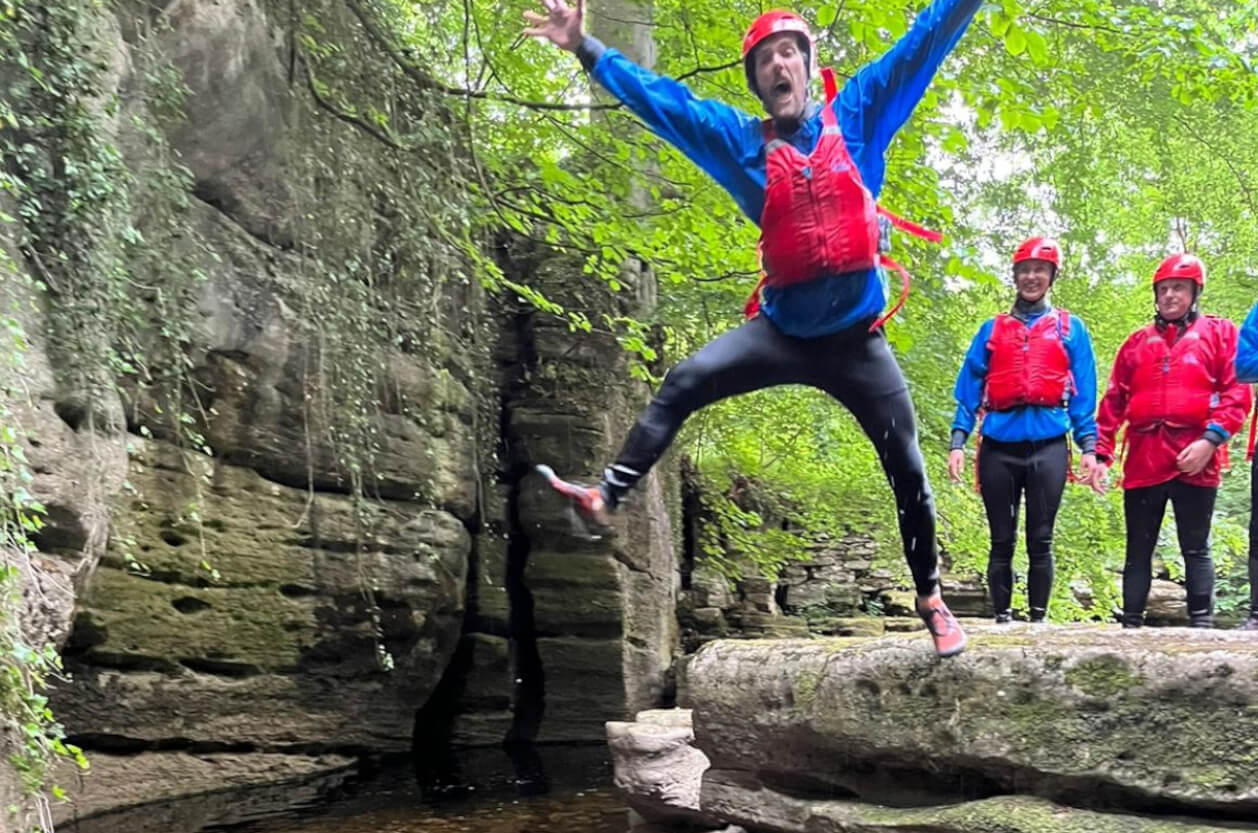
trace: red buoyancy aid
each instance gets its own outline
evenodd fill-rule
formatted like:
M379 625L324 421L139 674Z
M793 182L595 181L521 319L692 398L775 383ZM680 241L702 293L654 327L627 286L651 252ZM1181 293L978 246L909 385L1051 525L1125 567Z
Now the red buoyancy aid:
M1064 309L1041 316L1029 327L1013 315L1001 314L995 318L987 347L990 352L989 368L986 379L985 406L990 411L1002 411L1028 405L1051 407L1062 406L1067 400L1071 385L1070 359L1064 343L1070 328L1070 315Z
M881 265L897 270L902 278L901 296L893 308L870 328L875 329L898 310L908 295L908 272L881 254L881 216L894 226L937 243L942 236L903 219L878 206L848 152L832 104L838 90L832 69L822 69L827 98L821 112L822 130L815 149L806 156L777 135L772 119L763 121L766 163L766 181L759 248L764 274L744 309L749 319L759 311L758 295L762 286L783 287L827 276L865 270Z
M1143 330L1144 338L1137 353L1129 386L1130 398L1127 409L1127 419L1133 431L1148 431L1160 426L1204 429L1208 424L1212 409L1218 400L1217 386L1218 380L1211 369L1215 361L1213 340L1208 337L1215 319L1201 315L1173 345L1168 345L1164 332L1152 323Z

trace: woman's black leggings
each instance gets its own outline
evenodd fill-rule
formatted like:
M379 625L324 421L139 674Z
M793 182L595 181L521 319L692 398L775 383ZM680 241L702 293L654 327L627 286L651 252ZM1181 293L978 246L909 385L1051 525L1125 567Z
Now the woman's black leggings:
M779 385L800 384L816 387L835 398L853 414L875 448L896 498L900 533L918 594L934 593L938 583L935 507L917 438L914 409L903 376L881 330L869 333L867 321L830 336L805 339L785 335L762 314L719 337L673 368L629 434L620 454L604 476L604 489L611 483L613 496L620 493L649 470L669 446L686 418L698 409L725 398Z
M1207 623L1212 615L1214 570L1209 550L1209 536L1217 488L1189 485L1177 479L1157 485L1127 490L1124 494L1124 508L1127 533L1126 558L1123 575L1123 620L1125 624L1141 625L1151 584L1152 559L1168 499L1173 507L1179 544L1185 564L1189 621Z
M1028 580L1028 597L1031 621L1042 620L1046 614L1054 575L1052 541L1056 515L1062 498L1069 465L1068 440L1064 436L1042 441L1004 442L983 438L978 457L980 488L989 524L991 543L987 575L994 611L998 617L1010 613L1013 582L1012 561L1017 532L1018 511L1024 493L1026 497L1026 545L1029 563Z

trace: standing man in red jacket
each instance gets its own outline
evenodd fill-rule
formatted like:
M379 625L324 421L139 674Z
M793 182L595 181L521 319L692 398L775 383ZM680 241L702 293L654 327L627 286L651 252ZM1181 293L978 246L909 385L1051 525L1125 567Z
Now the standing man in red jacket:
M1151 581L1151 562L1168 499L1172 503L1186 572L1188 611L1192 627L1212 627L1214 569L1209 550L1209 534L1226 440L1242 427L1251 403L1250 389L1237 381L1234 364L1239 334L1233 321L1199 314L1198 301L1206 279L1203 263L1193 255L1176 254L1161 262L1153 277L1156 312L1154 322L1132 334L1119 350L1099 412L1096 483L1103 484L1114 455L1115 437L1122 423L1127 423L1127 451L1123 469L1124 511L1127 533L1123 588L1123 627L1141 627Z

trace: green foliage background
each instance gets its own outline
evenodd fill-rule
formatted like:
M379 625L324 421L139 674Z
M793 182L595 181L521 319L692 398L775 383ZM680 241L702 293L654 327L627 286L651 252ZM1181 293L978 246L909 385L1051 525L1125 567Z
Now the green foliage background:
M955 572L982 571L988 539L981 505L970 488L948 484L943 466L952 411L951 386L963 352L981 321L1010 305L1006 255L1018 241L1034 232L1055 235L1064 243L1066 261L1054 300L1084 318L1094 336L1103 381L1121 340L1152 315L1148 275L1164 254L1183 247L1202 255L1211 270L1204 309L1240 320L1255 297L1249 266L1258 250L1255 220L1256 36L1253 4L1196 0L987 3L890 150L884 204L948 234L940 248L899 241L915 276L914 295L888 332L911 383L939 508L941 538ZM489 220L586 254L588 271L614 288L621 260L638 256L653 264L664 288L654 326L662 356L633 339L656 374L738 321L741 304L755 279L755 230L717 186L618 107L589 111L589 86L570 54L517 37L518 1L441 2L412 7L429 24L408 37L430 74L449 86L492 185L479 193L494 208ZM690 421L681 442L719 493L752 481L759 501L718 511L732 540L771 570L800 549L792 535L751 535L769 515L790 518L792 531L805 534L874 525L893 530L889 493L866 441L845 411L812 391L781 389L721 403ZM747 3L665 3L590 3L591 28L616 45L627 21L649 22L659 72L683 78L695 93L757 112L736 59L742 28L762 7ZM1102 499L1071 485L1059 518L1056 616L1080 615L1068 586L1086 581L1104 610L1114 602L1114 568L1121 564L1123 543L1120 492ZM797 5L816 24L821 62L849 74L895 42L922 4L895 0ZM1248 467L1238 465L1227 478L1214 527L1224 609L1239 603L1248 508ZM502 102L501 97L573 107L559 110ZM879 536L892 563L899 547L890 532Z

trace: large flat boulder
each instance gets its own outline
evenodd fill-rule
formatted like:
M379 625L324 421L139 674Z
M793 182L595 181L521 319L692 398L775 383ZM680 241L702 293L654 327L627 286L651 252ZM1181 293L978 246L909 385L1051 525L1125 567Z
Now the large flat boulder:
M783 794L727 771L710 771L703 781L701 801L706 811L720 818L732 818L765 833L959 833L1151 833L1224 833L1232 828L1199 822L1079 809L1028 796L1003 796L944 805L900 808L849 800L804 799Z
M939 661L921 634L862 640L715 641L700 649L686 667L682 705L693 709L696 744L713 762L708 777L736 784L742 792L763 790L795 798L841 798L885 805L926 806L1006 795L1031 797L1078 809L1173 814L1209 819L1258 820L1258 780L1252 775L1258 756L1258 642L1242 633L1177 629L1125 631L1103 626L1037 627L973 627L969 649L955 660ZM746 815L716 813L724 819L754 827L767 825ZM839 822L807 830L882 830L896 827L845 827ZM971 828L907 826L903 829L959 830ZM1022 830L1018 826L973 829Z

